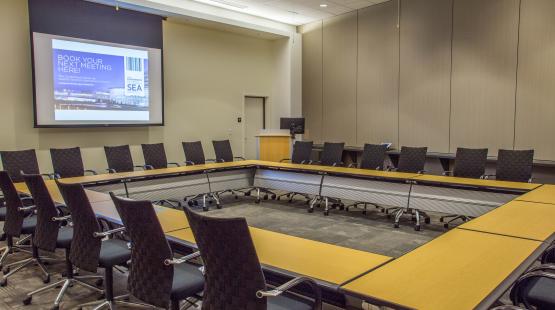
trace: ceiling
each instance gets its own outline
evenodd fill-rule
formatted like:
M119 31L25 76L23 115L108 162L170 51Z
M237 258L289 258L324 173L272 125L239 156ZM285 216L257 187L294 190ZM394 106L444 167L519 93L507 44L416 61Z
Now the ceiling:
M222 8L256 16L276 21L293 25L301 25L320 20L333 16L349 12L375 4L387 1L389 0L194 0L194 1ZM321 7L321 3L327 5L326 7Z

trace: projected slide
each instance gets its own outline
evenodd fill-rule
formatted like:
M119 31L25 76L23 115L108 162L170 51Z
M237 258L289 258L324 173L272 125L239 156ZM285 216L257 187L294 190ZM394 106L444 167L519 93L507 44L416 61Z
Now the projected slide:
M149 121L149 97L148 52L144 50L123 48L106 45L94 44L66 40L52 39L52 55L54 110L54 120L59 121Z

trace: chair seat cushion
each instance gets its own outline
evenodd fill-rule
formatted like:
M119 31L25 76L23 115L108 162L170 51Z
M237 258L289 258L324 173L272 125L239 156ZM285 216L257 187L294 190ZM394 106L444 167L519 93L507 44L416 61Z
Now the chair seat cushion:
M101 243L101 248L99 258L99 265L104 268L111 268L112 266L119 265L126 263L130 258L131 252L127 245L127 242L119 239L109 239Z
M289 295L281 295L276 297L269 297L267 300L267 309L272 310L309 310L313 309L313 302L306 300L302 298Z
M197 266L185 263L181 263L183 264L174 265L174 272L171 295L171 300L181 300L199 293L203 291L204 285L204 276Z
M522 290L523 294L530 304L534 306L538 309L555 309L555 279L552 279L543 277L541 278L534 278L530 279L529 283Z
M36 215L25 217L22 224L21 234L33 234L35 230L37 223L37 219Z
M0 207L0 221L4 221L6 216L6 209L7 211L6 207Z
M56 248L62 248L66 249L70 248L71 243L73 236L73 228L69 227L63 227L59 229L56 244Z

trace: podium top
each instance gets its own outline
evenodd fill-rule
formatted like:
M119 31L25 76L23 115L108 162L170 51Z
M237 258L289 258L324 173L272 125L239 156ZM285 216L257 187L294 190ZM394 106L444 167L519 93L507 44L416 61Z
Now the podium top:
M255 136L257 137L292 137L288 134L278 133L261 133L257 135Z

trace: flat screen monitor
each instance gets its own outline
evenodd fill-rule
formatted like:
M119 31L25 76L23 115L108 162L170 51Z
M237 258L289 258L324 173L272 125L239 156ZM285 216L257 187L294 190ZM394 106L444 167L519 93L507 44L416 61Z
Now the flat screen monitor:
M304 134L305 130L305 118L280 118L280 129L289 130L291 134Z

